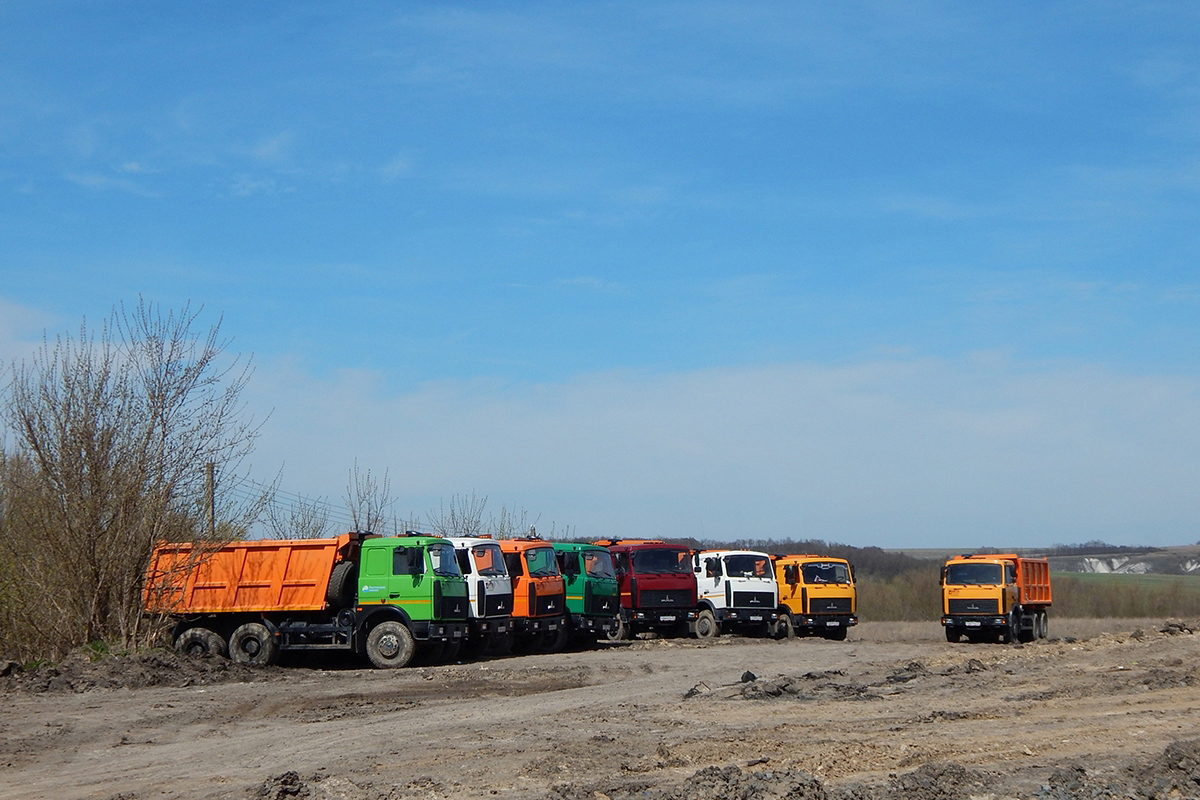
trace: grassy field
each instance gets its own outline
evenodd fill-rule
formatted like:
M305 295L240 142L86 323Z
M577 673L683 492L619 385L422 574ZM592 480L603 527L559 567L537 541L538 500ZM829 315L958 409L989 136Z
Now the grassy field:
M1053 615L1060 618L1139 618L1200 617L1200 576L1143 575L1076 573L1057 573L1052 573ZM858 582L859 614L863 620L888 621L937 620L941 613L940 564L930 563L927 567L911 570L891 578L864 578Z
M1127 633L1139 630L1158 630L1163 624L1165 618L1063 618L1055 616L1051 618L1049 638L1073 638L1081 641L1106 633ZM917 622L866 621L851 629L849 639L890 642L935 641L945 642L944 631L936 620Z

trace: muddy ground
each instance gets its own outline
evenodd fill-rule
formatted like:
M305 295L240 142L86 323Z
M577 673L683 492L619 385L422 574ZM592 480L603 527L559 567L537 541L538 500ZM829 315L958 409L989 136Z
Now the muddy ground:
M341 798L345 800L472 797L566 800L801 798L851 799L1200 797L1200 640L1195 623L1154 623L1132 630L1018 646L947 644L935 623L908 638L882 625L861 625L847 642L796 640L639 641L589 651L390 671L310 663L255 670L217 659L185 659L166 652L92 662L82 659L30 672L0 663L0 798L22 798Z

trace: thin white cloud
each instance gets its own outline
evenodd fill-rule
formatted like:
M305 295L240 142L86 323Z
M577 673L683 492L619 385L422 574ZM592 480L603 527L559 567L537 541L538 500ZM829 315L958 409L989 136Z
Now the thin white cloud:
M956 362L929 360L883 361L838 367L801 364L755 369L718 369L668 375L596 374L562 384L515 388L485 382L433 384L407 394L387 395L378 377L357 372L324 383L293 369L259 369L255 402L276 407L255 459L268 468L283 462L294 492L336 494L352 461L390 472L402 505L420 510L451 494L474 490L574 525L583 536L621 532L678 536L812 536L863 545L1010 546L1102 539L1118 542L1178 543L1198 539L1200 448L1200 380L1167 376L1138 376L1091 368L1023 369L1004 358L990 356Z
M147 188L132 180L125 178L109 176L94 172L70 172L63 176L67 181L86 188L103 191L114 190L149 198L159 198L160 193Z

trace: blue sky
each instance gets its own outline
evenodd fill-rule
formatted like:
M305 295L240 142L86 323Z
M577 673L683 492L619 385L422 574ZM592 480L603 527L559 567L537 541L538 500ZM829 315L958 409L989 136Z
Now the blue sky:
M418 516L454 494L475 493L583 535L797 536L894 547L1026 546L1100 538L1120 544L1200 541L1200 9L1189 4L403 3L11 3L0 8L0 357L18 359L40 340L141 296L170 307L199 303L258 365L248 400L265 423L253 470L296 494L340 498L352 463L390 476L399 509Z

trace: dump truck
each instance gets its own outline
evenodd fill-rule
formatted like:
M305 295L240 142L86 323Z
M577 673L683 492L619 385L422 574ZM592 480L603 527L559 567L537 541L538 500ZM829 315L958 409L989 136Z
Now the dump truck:
M554 650L563 644L559 638L560 628L565 625L566 602L564 581L559 571L555 551L549 542L533 536L498 540L513 587L513 636L509 640L525 649Z
M238 541L210 550L186 543L161 543L155 548L145 577L144 606L148 612L170 615L175 621L172 640L181 652L227 654L235 663L270 665L284 652L335 651L364 655L378 668L402 668L419 654L433 661L459 644L467 631L467 588L451 545L439 538L424 536L383 537L372 533L352 532L334 538Z
M833 640L846 640L850 628L858 623L856 591L852 566L845 559L831 558L815 554L791 554L773 556L774 570L780 591L780 601L775 629L777 638L794 635L819 636Z
M685 546L669 544L660 540L628 539L604 539L593 543L607 548L612 555L620 593L621 608L617 627L608 633L611 640L629 639L641 632L651 631L667 637L686 637L696 618L696 581L691 564L691 550Z
M1048 635L1048 611L1051 605L1051 590L1048 560L1041 558L1025 558L1015 554L964 554L948 560L941 571L942 605L941 623L944 627L947 641L958 642L965 636L971 642L1028 642Z
M738 550L697 550L692 553L692 562L697 584L697 615L692 627L698 639L713 639L726 631L752 636L766 637L773 631L777 615L778 589L770 555L761 552Z
M464 655L477 656L489 649L503 649L512 630L513 591L504 560L504 554L498 543L489 537L446 537L445 541L454 547L461 572L467 581L469 606L468 633L463 643Z
M614 571L611 553L606 548L591 544L554 542L553 546L564 581L567 612L567 623L560 635L564 647L568 640L580 644L593 644L601 637L605 637L617 627L620 610L619 587Z

